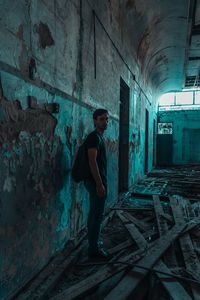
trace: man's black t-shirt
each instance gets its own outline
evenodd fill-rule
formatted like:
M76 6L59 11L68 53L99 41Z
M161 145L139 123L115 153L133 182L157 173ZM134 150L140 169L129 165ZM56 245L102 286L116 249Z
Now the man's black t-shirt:
M86 148L87 149L96 148L97 150L97 163L103 184L106 186L107 186L107 165L106 150L104 140L102 135L95 130L94 131L90 133L87 137L85 142ZM92 176L92 174L90 180L94 180Z

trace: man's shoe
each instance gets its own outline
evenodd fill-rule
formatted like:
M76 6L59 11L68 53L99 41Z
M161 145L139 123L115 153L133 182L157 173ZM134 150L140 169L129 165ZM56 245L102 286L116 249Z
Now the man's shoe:
M89 253L88 256L90 259L99 259L108 260L110 257L108 253L102 248L99 249L95 252Z

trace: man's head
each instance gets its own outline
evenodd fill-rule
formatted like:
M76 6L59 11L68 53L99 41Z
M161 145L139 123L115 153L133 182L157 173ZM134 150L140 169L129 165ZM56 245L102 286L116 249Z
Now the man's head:
M95 128L101 131L103 131L107 129L108 121L108 119L109 115L107 110L103 109L98 109L94 111L93 116L94 124Z

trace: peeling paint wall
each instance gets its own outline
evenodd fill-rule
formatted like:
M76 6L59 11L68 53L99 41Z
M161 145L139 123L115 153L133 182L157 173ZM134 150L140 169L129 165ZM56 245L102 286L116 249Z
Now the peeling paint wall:
M152 167L153 133L153 120L155 116L155 105L156 93L152 98L153 90L148 74L142 75L140 61L135 54L137 49L131 46L119 2L113 1L90 1L109 33L120 50L127 64L135 75L144 92L140 88L99 23L96 19L96 77L95 79L94 46L94 21L92 11L87 1L46 0L40 1L15 1L7 0L0 4L1 29L0 34L1 43L0 56L1 81L3 92L0 101L0 208L0 225L1 255L0 268L1 294L4 300L16 292L40 270L56 252L62 249L67 240L76 236L86 225L88 209L88 196L82 184L78 186L71 181L70 171L75 152L82 141L93 128L92 113L97 107L104 107L109 110L110 116L109 126L105 135L108 157L108 186L109 194L106 206L112 205L117 200L118 186L118 167L120 75L130 87L130 113L129 182L130 186L144 175L145 119L145 109L149 109L149 171ZM59 106L59 112L51 111L55 104ZM133 7L133 1L127 1L127 6Z
M173 164L187 164L194 163L198 164L200 161L200 144L199 140L200 132L200 110L189 110L187 111L183 111L159 112L158 117L159 122L173 123L173 129L172 148L173 153L172 154ZM162 151L162 147L166 147L165 143L164 145L160 145L161 149L156 150L158 151Z

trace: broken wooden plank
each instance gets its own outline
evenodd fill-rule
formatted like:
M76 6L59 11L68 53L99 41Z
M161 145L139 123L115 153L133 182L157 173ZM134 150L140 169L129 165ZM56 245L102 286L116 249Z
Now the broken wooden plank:
M196 214L195 213L193 207L188 199L182 198L181 197L180 203L183 204L184 208L185 219L187 220L195 217ZM196 285L192 285L191 289L192 289L193 296L194 300L199 300L200 294L200 287ZM198 225L196 228L195 226L196 232L200 232L199 231ZM194 246L196 245L196 244L193 240ZM194 247L194 251L196 252L196 250ZM194 233L194 230L191 232Z
M128 241L123 242L118 245L117 245L114 247L108 250L108 252L110 255L120 251L131 246L132 244L133 246L133 242L130 240L126 240Z
M101 225L101 227L102 229L106 227L107 225L112 219L115 213L115 211L114 210L110 210L110 211L103 221Z
M54 300L70 300L82 295L84 293L92 288L93 288L102 282L116 274L126 269L128 265L120 264L114 264L114 263L111 265L107 265L100 270L74 285L70 287L58 295L54 296L49 299ZM134 253L128 255L121 259L119 260L124 263L129 262L133 263L139 260L139 259L145 255L146 251L145 249L140 250L142 249L138 250Z
M147 224L141 220L138 219L131 215L130 213L126 212L122 212L125 217L135 225L139 228L144 231L148 230L150 228L149 224Z
M139 245L141 247L146 247L147 245L147 243L145 239L133 223L127 223L128 220L123 216L122 212L118 211L117 214L130 234L132 238L133 238L137 245Z
M160 274L159 272L165 272L169 274L173 275L166 265L161 261L159 261L156 266L157 271L158 270L157 274L158 278L162 280L162 283L167 290L173 300L178 300L182 299L187 300L191 299L184 289L178 282L174 282L172 286L170 283L171 282L163 281L163 279L166 279L166 275ZM126 220L127 219L122 216L121 212L117 212L117 214L121 220L124 224L124 225L128 230L131 236L136 243L139 248L141 247L143 248L148 247L148 244L141 233L139 231L134 224L128 224L127 225ZM155 204L161 205L159 202L159 200L156 195L155 200ZM149 272L146 270L142 270L147 273ZM162 213L162 208L157 208L161 210ZM168 229L167 228L165 233L167 233ZM155 210L157 214L157 210L155 209ZM163 234L163 230L161 230L162 232ZM131 275L134 276L134 275L135 274Z
M189 271L196 280L199 280L200 276L200 265L199 260L195 252L190 235L187 233L181 237L179 239L181 246L185 262L187 271ZM176 223L183 223L185 218L184 213L183 207L179 201L179 200L172 197L170 197L170 201L172 209Z
M158 195L153 195L154 207L157 223L158 228L160 236L164 235L168 230L168 228L167 224L163 218L162 216L164 212L163 213L163 209L161 205L160 200Z
M158 195L153 195L154 206L157 222L158 228L160 235L160 236L165 235L168 231L168 226L165 220L163 220L163 216L164 212ZM166 252L165 257L164 255L164 260L168 266L173 267L177 265L177 262L175 253L173 248L171 246Z
M168 214L163 212L162 214L161 214L163 218L164 218L171 223L174 223L174 221L172 217Z
M150 215L150 216L144 218L143 221L144 222L146 223L154 220L155 216L154 215Z
M185 290L181 284L176 281L177 280L173 278L173 274L169 268L161 261L163 260L159 260L155 267L156 271L160 271L164 273L164 272L169 274L172 276L165 275L161 273L156 273L165 288L169 294L170 295L170 299L177 300L192 300L192 299L188 293Z
M151 241L151 239L157 236L158 236L158 234L157 230L155 230L154 226L153 228L143 233L142 232L143 237L149 241Z
M35 291L34 289L31 295L33 298L35 293L36 298L40 300L40 297L44 297L48 291L52 289L56 284L63 273L65 271L66 267L73 263L78 257L80 253L84 247L85 243L82 244L80 248L71 255L63 260L61 265L55 266L51 274L48 274L48 277L44 278L42 284L40 282L40 286L38 287L35 286ZM111 249L110 248L111 254L117 253L115 252L123 249L132 244L131 241L126 241L126 243L121 244ZM104 220L103 224L101 225L105 227L110 220L111 220L115 213L115 211L110 211ZM28 295L29 293L30 295L30 290L23 296L26 298L17 298L17 300L23 300L27 299Z
M172 229L168 231L166 235L159 238L155 243L154 247L152 247L144 258L140 262L140 266L148 268L152 268L163 253L167 250L171 243L172 243L181 235L183 231L190 230L194 227L190 224L192 223L187 224L187 223L178 224L174 225ZM140 269L134 266L123 279L117 285L104 299L107 300L124 300L129 296L139 283L146 275L146 271ZM200 223L200 220L195 220L194 226Z
M186 267L186 269L193 277L195 279L198 281L200 277L200 265L199 260L195 251L193 247L192 241L190 236L189 233L185 234L179 238L181 248L185 263ZM183 223L185 218L187 218L186 213L183 208L183 204L185 204L183 197L180 202L180 198L170 197L170 202L175 221L178 225L179 224ZM200 291L197 291L199 290L192 286L191 287L193 294L195 300L200 299Z
M75 245L74 247L69 249L69 251L67 247L61 254L56 256L39 274L29 285L27 289L21 291L18 296L15 297L16 300L26 300L30 298L33 299L36 291L39 293L39 289L44 286L48 280L49 284L50 285L46 286L47 291L51 285L50 283L52 283L52 287L54 285L61 276L67 266L68 266L76 260L78 255L81 253L83 246L81 243L84 239L86 235L83 235L81 238L76 241L75 240ZM75 250L72 252L73 248Z
M118 211L117 214L121 220L124 224L127 230L130 231L131 231L130 227L131 228L132 227L132 231L134 230L133 226L128 226L125 225L130 223L130 220L126 218L124 214L123 215L122 211ZM150 239L158 233L156 232L154 227L152 224L151 229L150 229L144 232L142 234L145 239L152 240ZM150 228L150 226L148 227ZM137 232L136 230L135 232Z
M44 296L46 292L48 292L58 281L64 271L65 271L66 267L73 263L75 261L84 245L82 245L78 250L73 253L73 255L70 255L70 251L66 252L66 250L64 253L60 255L55 257L45 268L30 284L29 288L24 290L25 291L20 292L16 299L17 300L26 300L31 297L34 298L34 294L39 300L39 298ZM107 215L103 221L102 224L102 228L104 228L112 218L115 213L115 211L111 210ZM75 243L76 247L80 244L80 241L84 241L83 240L86 236L85 234L80 240ZM113 253L115 253L115 248L114 251ZM126 247L126 245L123 246Z

